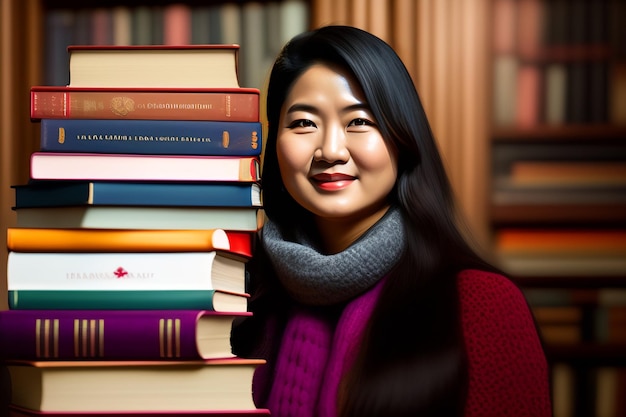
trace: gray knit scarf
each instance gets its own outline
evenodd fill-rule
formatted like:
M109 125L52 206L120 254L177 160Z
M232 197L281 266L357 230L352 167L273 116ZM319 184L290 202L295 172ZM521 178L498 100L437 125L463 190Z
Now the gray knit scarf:
M401 257L405 246L405 238L401 214L398 208L391 208L381 219L348 248L338 254L324 255L318 251L310 237L297 230L295 242L285 240L277 225L268 220L264 224L261 236L261 240L282 284L291 296L298 302L309 305L330 305L350 300L371 287L388 273Z

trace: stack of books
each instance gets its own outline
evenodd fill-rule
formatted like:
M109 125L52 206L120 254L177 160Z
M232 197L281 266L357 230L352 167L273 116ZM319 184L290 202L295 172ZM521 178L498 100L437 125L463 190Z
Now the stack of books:
M259 109L259 90L239 87L237 75L238 45L195 45L191 46L70 46L70 85L61 87L37 86L31 88L31 119L41 124L41 148L32 155L30 183L15 185L17 227L7 229L9 310L0 312L0 340L0 357L11 373L11 413L15 416L46 415L269 415L268 410L256 408L252 396L252 373L264 361L233 356L229 336L235 318L247 315L246 264L252 255L254 235L263 222L259 166L262 133Z

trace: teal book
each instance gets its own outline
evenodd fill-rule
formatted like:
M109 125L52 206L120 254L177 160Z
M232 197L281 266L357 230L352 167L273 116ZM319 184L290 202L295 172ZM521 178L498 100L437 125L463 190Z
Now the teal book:
M88 205L93 206L174 206L197 207L261 207L261 192L259 184L238 182L225 183L161 182L139 182L49 181L44 181L14 186L15 194L15 208L78 206Z
M248 308L248 295L241 293L233 293L217 290L8 290L9 310L203 310L227 313L246 312Z

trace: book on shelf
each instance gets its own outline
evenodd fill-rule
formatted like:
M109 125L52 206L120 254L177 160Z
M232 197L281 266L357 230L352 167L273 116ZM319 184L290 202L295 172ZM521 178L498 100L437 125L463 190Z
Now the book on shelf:
M166 359L189 360L210 359L234 357L230 342L231 326L236 317L245 316L251 313L222 313L204 310L89 310L10 310L0 311L0 339L11 342L0 345L0 358L7 360L156 360Z
M564 123L566 119L567 79L567 72L566 65L561 62L553 62L546 65L545 71L544 114L545 123L553 125L560 125Z
M30 116L33 121L44 119L77 119L138 120L188 120L211 121L256 122L260 121L259 104L260 90L253 88L139 88L125 87L95 88L59 86L32 86L30 92Z
M525 59L533 59L538 57L543 42L542 35L544 17L545 13L545 0L518 0L516 3L516 21L513 23L516 31L516 42L517 52Z
M582 305L600 308L611 307L622 307L626 306L626 290L618 288L571 288L558 287L554 288L525 288L523 291L529 303L534 306L540 306L559 307L575 305Z
M522 128L527 128L537 126L540 121L540 114L539 110L540 100L540 95L542 80L542 74L538 66L534 64L524 64L519 66L517 73L516 86L517 84L516 99L516 106L515 121L517 125Z
M255 156L209 156L187 155L150 155L126 154L42 152L38 151L32 154L30 160L30 178L34 180L87 180L144 181L213 181L256 182L260 180L259 158Z
M227 292L228 291L195 289L191 290L117 290L69 290L8 290L8 305L10 310L84 310L88 309L105 310L159 310L163 309L180 310L204 310L228 313L248 311L248 294Z
M61 207L18 208L14 210L16 214L16 227L35 228L142 229L159 229L163 230L180 229L212 229L221 228L228 231L247 232L255 232L260 229L264 221L264 213L262 209L257 207L180 207L172 206L168 207L150 206L145 207L137 206L71 206Z
M513 184L557 184L561 185L566 184L594 184L619 185L626 186L626 163L622 161L541 161L519 160L512 162L510 169L510 179Z
M496 179L496 184L492 196L492 202L497 205L528 205L532 206L551 205L558 206L585 205L592 206L622 204L626 204L626 186L593 184L576 185L572 184L552 184L512 185L508 179Z
M511 54L503 54L494 56L493 67L493 80L494 84L493 93L493 103L492 107L493 117L493 121L496 126L508 126L513 125L516 121L518 94L517 88L512 88L517 82L519 67L520 65L517 57Z
M164 44L169 45L186 45L191 44L191 36L192 30L191 26L192 16L192 9L190 5L183 2L178 2L165 5L164 7L163 20L163 26Z
M193 252L112 252L89 253L59 252L16 252L10 251L8 255L7 268L7 290L211 290L215 289L238 293L246 293L246 258L235 256L225 251Z
M16 208L40 207L57 207L83 205L104 206L108 205L123 206L170 206L211 207L262 207L260 184L253 182L229 182L225 183L215 182L173 182L85 181L32 181L27 184L14 185Z
M239 46L235 44L206 44L198 45L71 45L67 47L69 58L69 86L74 87L161 87L184 88L235 88L240 87L238 76L238 65Z
M619 305L601 305L597 307L595 320L596 322L596 339L601 343L621 344L626 346L626 304Z
M94 119L42 119L41 123L40 151L49 152L70 152L116 154L198 155L241 156L259 156L261 152L261 140L262 128L260 122L244 122L168 120L116 120Z
M544 341L549 344L573 344L580 343L583 339L583 334L582 329L583 323L583 314L582 307L570 305L568 306L533 306L532 311Z
M235 411L214 411L210 410L192 411L154 411L116 412L81 412L78 414L75 412L44 412L28 409L13 405L8 406L8 417L76 417L80 416L95 417L175 417L179 416L200 417L236 417L257 416L261 415L270 416L269 409L260 409Z
M576 403L575 399L576 395L576 385L578 382L578 377L573 364L564 362L556 362L550 367L551 375L551 382L553 409L553 417L571 417L575 415Z
M609 92L609 113L610 121L616 125L625 126L626 124L626 64L622 63L615 63L612 67L610 77L611 88Z
M156 361L6 361L12 383L12 404L32 410L56 412L147 411L193 411L204 410L227 411L243 411L256 409L252 395L252 378L255 370L264 360L230 358L199 361L166 360Z
M580 277L598 276L619 278L626 276L626 258L622 256L597 254L584 255L556 254L543 254L504 254L498 257L499 266L513 276L521 277L525 276L560 277L569 277L573 279Z
M53 228L15 228L9 227L7 231L7 248L12 251L19 252L200 252L205 251L230 250L230 243L227 233L221 229L193 230L151 230L137 229L133 230L125 229L120 230L110 229L75 229Z
M531 253L548 255L557 253L562 254L571 254L572 256L597 254L621 256L626 257L626 230L614 229L578 229L516 228L509 227L498 229L495 233L495 250L501 254L516 254Z

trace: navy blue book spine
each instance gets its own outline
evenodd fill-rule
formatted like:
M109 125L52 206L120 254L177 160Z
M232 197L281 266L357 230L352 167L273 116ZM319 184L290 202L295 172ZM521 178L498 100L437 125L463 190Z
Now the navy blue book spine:
M40 150L46 152L78 152L85 153L185 155L246 156L256 156L261 154L262 134L261 122L190 121L170 120L112 120L90 119L42 119L41 124L41 135Z

